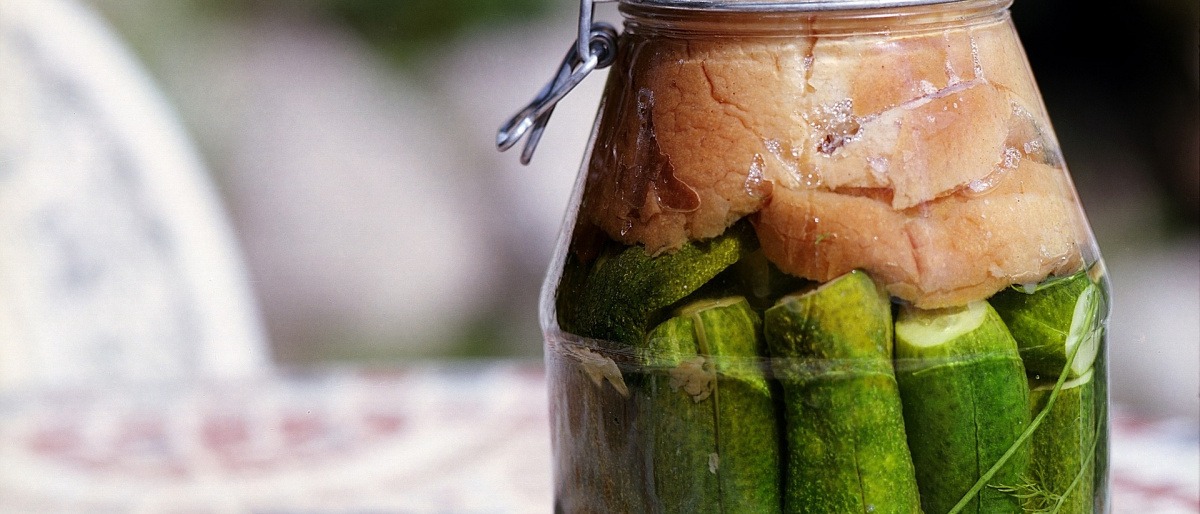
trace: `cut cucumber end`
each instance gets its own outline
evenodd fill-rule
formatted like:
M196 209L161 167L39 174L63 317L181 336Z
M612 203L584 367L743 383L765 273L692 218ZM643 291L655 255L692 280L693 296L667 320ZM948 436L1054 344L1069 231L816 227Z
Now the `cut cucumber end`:
M681 307L678 311L678 316L693 316L707 310L727 307L741 303L746 302L745 297L735 296L730 297L698 300Z
M1071 359L1070 370L1072 376L1079 376L1090 370L1097 355L1100 337L1100 331L1097 325L1099 290L1093 283L1079 297L1075 305L1069 332L1065 344L1066 355Z
M902 344L917 348L932 348L956 339L979 328L987 318L987 302L977 301L960 308L929 310L907 308L902 310L895 325L895 333L898 345Z
M867 273L856 269L823 283L817 284L811 284L792 293L781 297L777 304L795 304L796 301L814 297L826 292L840 289L849 292L876 288L872 278ZM848 293L842 293L843 297Z
M893 333L891 305L884 291L863 271L851 271L813 289L785 296L764 312L764 333L772 355L776 357L805 357L833 359L891 357Z

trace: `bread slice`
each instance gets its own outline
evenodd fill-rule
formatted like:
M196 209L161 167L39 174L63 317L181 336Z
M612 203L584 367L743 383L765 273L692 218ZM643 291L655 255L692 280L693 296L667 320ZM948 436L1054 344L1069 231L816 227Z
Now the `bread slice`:
M804 39L755 39L708 42L689 42L674 40L637 41L635 37L623 58L628 59L629 75L610 80L604 123L593 153L584 204L585 215L615 239L628 244L642 243L652 254L679 248L685 241L714 237L742 217L759 209L769 194L775 177L788 172L773 154L779 147L776 141L790 141L803 127L796 104L803 95L809 45Z
M1067 273L1081 266L1077 204L1063 191L1062 170L1023 158L1014 169L999 169L985 181L964 188L951 195L904 210L894 210L885 197L818 190L779 190L753 220L765 255L785 272L823 282L854 269L863 269L884 284L889 293L922 308L947 307L985 298L1011 284L1037 281L1048 275Z

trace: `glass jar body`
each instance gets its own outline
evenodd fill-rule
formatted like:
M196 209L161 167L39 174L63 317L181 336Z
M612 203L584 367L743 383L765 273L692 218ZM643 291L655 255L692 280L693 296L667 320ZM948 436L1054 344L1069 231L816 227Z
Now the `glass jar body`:
M1015 512L1059 506L1061 512L1099 512L1107 510L1105 338L1109 292L1101 260L1003 2L969 1L939 5L853 11L718 13L625 4L626 25L562 239L543 292L542 311L555 461L556 509L564 512L727 511Z

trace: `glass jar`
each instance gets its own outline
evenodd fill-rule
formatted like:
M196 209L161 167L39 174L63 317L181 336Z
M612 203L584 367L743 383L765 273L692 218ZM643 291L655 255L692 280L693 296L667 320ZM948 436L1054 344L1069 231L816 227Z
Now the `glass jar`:
M625 24L566 227L543 291L542 310L555 465L555 509L561 512L1017 512L1044 509L1065 512L1107 512L1107 409L1104 332L1110 295L1104 268L1007 10L1009 0L721 2L681 0L625 0L620 5Z

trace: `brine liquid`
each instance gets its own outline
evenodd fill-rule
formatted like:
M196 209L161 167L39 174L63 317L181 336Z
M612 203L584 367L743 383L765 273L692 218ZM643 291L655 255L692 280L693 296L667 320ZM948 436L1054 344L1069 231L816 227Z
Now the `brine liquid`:
M714 450L723 434L712 431L715 423L703 418L710 412L707 402L720 402L724 383L735 380L719 371L713 360L699 356L681 368L649 366L645 355L628 345L585 338L552 329L546 333L545 350L552 428L556 512L670 512L710 505L714 497L720 506L720 475L735 472L723 466L722 454ZM1106 325L1107 297L1092 330L1100 332L1098 353L1094 362L1091 427L1080 426L1093 439L1082 441L1075 470L1079 482L1091 482L1088 487L1077 486L1073 489L1090 491L1090 499L1062 503L1078 512L1108 512L1108 432L1106 342L1102 331ZM789 369L855 368L853 364L804 359L782 360L768 358L741 359L743 365L761 370L773 394L774 416L767 430L776 436L758 442L775 459L782 478L795 463L787 462L786 433L788 425L782 382L774 370ZM1038 506L1053 505L1059 498L1025 484L1013 484L1012 494L1034 494ZM691 405L702 415L692 416L658 410L667 395L679 396L676 407ZM781 502L765 510L781 512L789 510ZM724 504L721 511L742 511L737 504ZM837 407L853 410L856 405L849 403ZM1060 390L1057 400L1062 401L1069 396ZM861 376L875 372L863 367ZM1038 428L1050 431L1048 421ZM1040 435L1034 430L1029 440ZM1032 387L1046 382L1032 381ZM716 484L717 490L704 490ZM906 434L910 439L920 434Z

